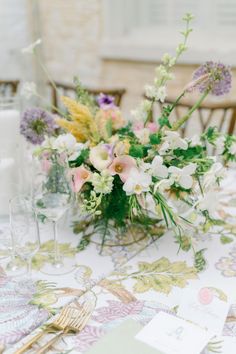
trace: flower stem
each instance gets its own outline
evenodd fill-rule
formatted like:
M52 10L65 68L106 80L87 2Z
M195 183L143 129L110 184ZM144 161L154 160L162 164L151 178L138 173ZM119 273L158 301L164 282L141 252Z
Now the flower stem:
M206 97L208 95L209 91L210 90L206 90L199 99L188 112L186 115L179 120L174 123L172 127L172 130L178 130L191 116L194 111L199 107Z

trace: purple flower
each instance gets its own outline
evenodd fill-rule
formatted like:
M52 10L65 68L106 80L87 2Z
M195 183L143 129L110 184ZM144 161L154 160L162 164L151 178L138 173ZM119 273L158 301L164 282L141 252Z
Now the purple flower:
M53 117L49 112L45 111L40 108L33 107L26 110L23 114L21 120L20 126L20 130L21 134L25 137L27 141L31 142L33 144L41 144L44 140L46 136L52 135L57 127Z
M218 96L223 95L229 93L231 86L232 77L230 67L225 65L221 63L215 63L212 61L208 61L199 67L195 72L193 76L193 80L197 80L200 79L199 84L198 82L197 86L200 92L205 92L203 91L209 90L214 95ZM201 76L204 80L201 80ZM208 78L205 76L208 75Z
M114 97L110 95L106 95L102 93L99 93L101 94L97 97L97 101L98 103L100 108L104 110L112 109L116 107L115 103L114 102L115 98Z

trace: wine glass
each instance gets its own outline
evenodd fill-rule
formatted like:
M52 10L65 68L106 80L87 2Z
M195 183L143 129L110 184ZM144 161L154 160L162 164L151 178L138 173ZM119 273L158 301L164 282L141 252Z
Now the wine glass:
M31 276L31 271L32 259L38 251L40 247L39 233L36 213L35 212L29 199L27 199L23 196L14 196L10 201L10 224L13 242L14 253L24 260L27 264L27 273L30 278Z
M42 271L48 274L64 274L70 271L71 265L69 262L65 263L61 254L58 241L58 222L70 207L71 205L71 190L67 178L67 166L59 157L56 153L52 153L46 169L45 169L43 164L34 179L33 192L33 204L36 212L39 218L51 221L53 225L53 233L54 249L52 262Z
M12 236L10 225L10 217L9 202L12 196L14 196L18 191L17 185L12 183L10 180L6 187L4 183L0 191L0 261L4 269L9 276L20 276L26 272L26 264L20 260L15 253L13 245L13 241ZM3 180L0 178L1 182ZM0 175L1 178L1 172Z

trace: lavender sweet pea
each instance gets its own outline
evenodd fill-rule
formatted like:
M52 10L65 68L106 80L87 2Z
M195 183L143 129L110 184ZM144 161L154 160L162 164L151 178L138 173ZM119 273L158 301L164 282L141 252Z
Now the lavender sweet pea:
M26 140L33 144L41 144L44 140L46 136L52 135L57 127L53 117L49 112L45 111L40 108L33 107L26 110L23 114L21 120L20 127L20 131L22 135L26 138Z
M218 96L223 95L229 93L231 86L232 77L230 67L225 65L221 63L215 63L212 61L208 61L199 67L195 72L193 76L193 80L197 80L202 77L205 80L200 80L197 86L200 92L204 92L209 89L211 94ZM206 79L207 74L208 78Z
M112 109L116 107L116 104L115 106L114 100L115 100L113 96L109 95L106 95L102 93L98 96L97 101L98 103L100 108L104 110Z

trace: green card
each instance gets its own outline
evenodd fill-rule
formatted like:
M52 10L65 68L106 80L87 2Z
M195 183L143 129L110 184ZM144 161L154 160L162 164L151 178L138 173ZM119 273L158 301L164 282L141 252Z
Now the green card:
M133 320L127 320L117 327L109 332L96 343L86 354L147 354L165 354L161 352L136 339L135 340L135 335L143 328L140 324Z

